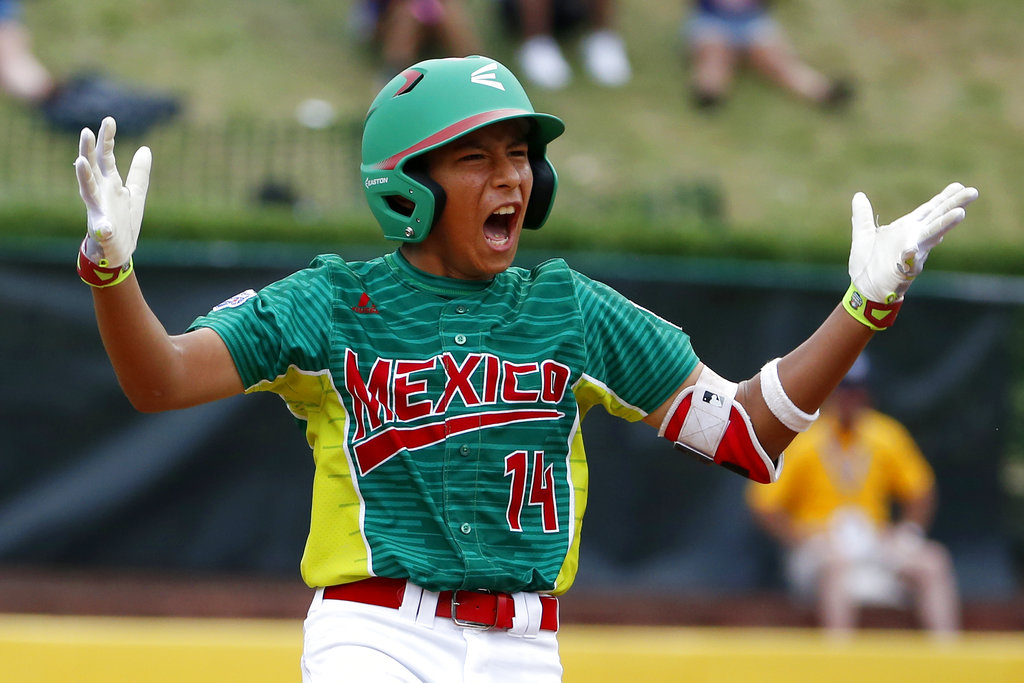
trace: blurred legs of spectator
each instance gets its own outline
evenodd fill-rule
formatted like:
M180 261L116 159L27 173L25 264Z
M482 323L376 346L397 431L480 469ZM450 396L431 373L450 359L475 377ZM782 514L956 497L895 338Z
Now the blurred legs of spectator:
M800 98L825 107L840 107L848 102L853 93L851 85L843 80L832 80L801 60L775 20L764 13L733 19L727 19L696 11L684 27L693 63L693 93L695 105L702 109L714 108L727 96L738 67L745 60L756 70L787 91Z
M62 82L56 81L33 52L30 34L19 18L17 3L0 0L0 88L11 97L38 110L50 126L58 130L78 134L84 127L95 126L106 116L114 116L118 122L118 130L126 135L142 134L152 126L177 114L179 110L178 98L168 95L130 90L110 80L94 74L84 74Z
M586 27L586 33L581 39L579 45L584 66L588 74L595 82L608 87L622 86L632 78L632 70L624 42L615 29L615 0L503 0L506 16L517 27L522 40L516 56L526 78L535 85L550 90L565 88L572 81L572 68L563 53L559 38L570 30L581 24Z
M463 57L480 52L480 42L471 16L461 0L365 0L359 10L366 35L372 35L377 45L382 64L375 91L407 66L429 56L452 56Z
M898 525L882 536L871 530L869 524L841 524L839 516L830 533L809 538L791 550L787 557L788 581L800 599L815 601L819 622L830 634L844 636L856 630L859 606L866 605L902 608L912 604L922 627L938 638L955 636L960 628L960 607L952 561L945 546L914 533L904 533Z
M31 48L31 39L27 31L19 21L0 17L0 87L9 95L19 100L35 103L41 102L54 90L54 83L49 72L36 57Z

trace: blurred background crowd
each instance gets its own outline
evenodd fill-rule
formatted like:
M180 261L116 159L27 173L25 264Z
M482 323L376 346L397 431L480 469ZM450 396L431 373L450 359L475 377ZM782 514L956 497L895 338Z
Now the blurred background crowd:
M841 106L852 96L849 82L829 79L801 60L763 0L698 0L689 5L680 33L692 65L692 93L697 107L712 108L724 99L737 67L747 60L752 67L798 97L820 105ZM41 60L33 43L32 28L25 23L22 0L1 0L0 5L0 85L8 95L40 111L53 126L74 132L113 112L124 122L123 133L142 133L177 114L179 104L173 95L132 89L104 79L104 74L55 75ZM566 42L576 42L582 64L592 81L606 87L625 86L633 77L628 49L618 28L616 0L495 0L494 20L502 26L516 46L515 57L524 77L535 87L560 91L572 82L572 68L562 52ZM349 36L368 48L377 64L377 82L381 85L407 66L424 58L481 53L486 41L476 27L478 19L462 0L357 0L349 6Z

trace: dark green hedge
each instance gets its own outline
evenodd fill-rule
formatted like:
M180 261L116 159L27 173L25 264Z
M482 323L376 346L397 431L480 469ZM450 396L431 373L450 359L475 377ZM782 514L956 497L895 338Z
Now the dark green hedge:
M575 222L570 218L553 219L541 230L524 235L523 248L552 251L564 250L646 254L717 259L795 262L828 265L844 265L850 247L845 235L828 236L809 234L799 239L779 239L767 225L762 232L731 232L727 227L694 221L662 225L645 217L642 221L611 213L598 224ZM221 211L172 209L158 206L149 208L140 239L258 243L335 245L339 250L345 245L381 244L381 249L388 248L368 211L345 216L317 217L297 216L287 208ZM84 234L85 211L64 203L53 207L9 204L0 207L0 241L13 242L53 238L74 238ZM1019 245L1000 245L997 250L981 245L956 243L955 234L932 254L929 267L938 270L985 274L1024 275L1024 241Z

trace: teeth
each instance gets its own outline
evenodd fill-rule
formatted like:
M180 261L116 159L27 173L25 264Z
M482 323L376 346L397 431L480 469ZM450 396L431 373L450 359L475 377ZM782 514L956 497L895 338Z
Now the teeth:
M506 215L515 213L515 208L512 206L504 206L494 211L494 215Z

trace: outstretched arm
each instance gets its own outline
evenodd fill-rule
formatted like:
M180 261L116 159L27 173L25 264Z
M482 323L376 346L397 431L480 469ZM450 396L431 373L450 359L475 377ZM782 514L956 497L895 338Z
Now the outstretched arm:
M809 414L815 414L842 379L876 332L856 321L845 311L842 305L838 305L815 332L803 343L780 360L778 364L778 376L786 394L796 407ZM777 457L798 433L785 426L767 405L761 383L761 373L741 383L737 396L739 401L748 411L761 444L770 455Z
M978 197L977 190L954 182L926 203L890 224L877 227L870 202L862 192L855 195L852 206L853 236L849 269L852 284L840 304L808 339L784 357L765 366L760 373L736 385L724 380L700 364L685 381L678 394L644 419L676 443L716 462L745 465L747 475L758 480L774 480L781 468L780 454L793 438L815 419L819 407L836 387L875 333L892 325L907 289L922 269L931 249L943 240L943 236L965 218L965 207ZM752 432L747 454L728 453L744 446L739 429L729 425L742 422ZM692 387L689 398L682 396Z
M79 254L78 268L81 279L91 286L97 322L103 343L125 395L138 410L150 412L188 407L239 393L244 387L224 342L212 330L203 329L176 336L169 335L145 300L135 275L132 259L141 225L152 160L149 148L140 148L134 156L126 182L122 183L114 158L115 120L109 117L100 124L98 140L88 128L82 131L75 167L81 196L87 208L88 229Z
M719 394L728 393L728 388L708 384L707 369L702 362L691 373L675 396L647 416L644 421L658 429L666 437L685 444L715 463L744 461L745 476L761 481L773 481L778 475L781 454L801 428L785 425L769 406L762 385L763 372L732 386L734 402L743 410L739 415L726 404L719 416L712 413L696 419L680 412L698 406L705 386ZM802 344L778 361L776 366L780 385L787 399L810 420L839 383L875 332L853 319L839 304L815 332ZM730 454L722 451L726 446L716 436L710 443L702 438L707 434L715 434L713 424L719 421L722 434L731 429L740 436L749 419L750 443L741 440L748 452ZM680 395L692 388L695 396L679 404ZM702 440L686 439L691 430L698 432ZM754 472L761 463L767 470L761 477ZM768 458L772 464L757 462ZM757 453L762 448L764 457Z

